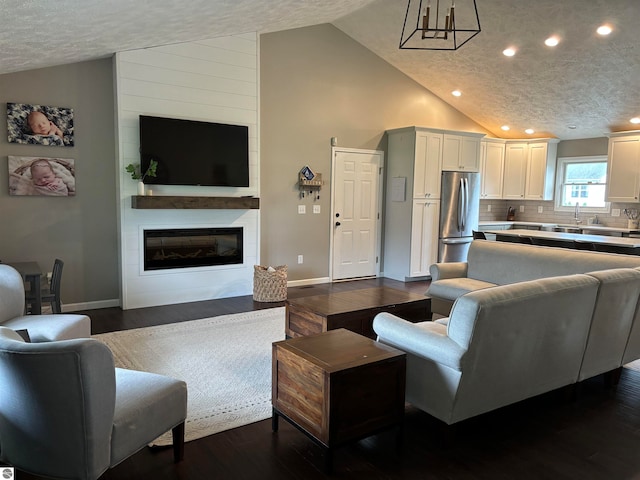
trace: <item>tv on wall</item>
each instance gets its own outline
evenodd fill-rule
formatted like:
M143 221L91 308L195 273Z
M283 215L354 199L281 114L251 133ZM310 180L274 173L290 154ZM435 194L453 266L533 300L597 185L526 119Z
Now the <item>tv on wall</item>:
M146 177L144 183L162 185L182 185L244 187L249 187L249 162L248 127L244 126L180 119L148 116L140 115L140 147L142 171L146 171L152 159L158 162L156 177Z

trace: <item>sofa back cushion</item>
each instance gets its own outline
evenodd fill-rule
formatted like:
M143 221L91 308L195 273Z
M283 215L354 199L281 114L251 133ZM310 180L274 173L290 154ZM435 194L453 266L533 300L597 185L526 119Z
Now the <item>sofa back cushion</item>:
M623 365L636 360L640 359L640 301L636 307L636 309L632 325L623 357L622 362ZM640 271L640 267L634 270Z
M467 350L462 361L462 377L457 394L453 422L576 382L578 376L585 347L599 283L594 277L580 274L570 276L554 277L485 289L470 293L458 298L454 304L448 324L448 336Z
M587 273L600 281L588 339L580 372L579 380L583 380L615 369L621 366L624 353L630 333L640 294L640 270L624 268L597 271Z
M568 275L593 271L617 268L631 268L640 267L640 256L625 255L558 248L503 242L476 240L470 246L467 259L468 265L468 277L479 280L502 285L554 276Z

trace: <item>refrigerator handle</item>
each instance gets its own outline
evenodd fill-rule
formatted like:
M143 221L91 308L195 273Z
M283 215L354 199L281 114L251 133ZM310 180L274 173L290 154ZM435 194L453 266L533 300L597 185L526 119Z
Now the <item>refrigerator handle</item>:
M441 239L441 243L445 245L452 245L467 244L471 242L471 241L470 237L464 237L460 238L449 238Z
M469 191L468 183L468 179L464 178L463 180L464 184L464 208L462 220L462 231L466 230L466 223L468 215Z
M459 231L463 231L463 226L464 204L464 179L460 177L458 196L457 220L457 226Z

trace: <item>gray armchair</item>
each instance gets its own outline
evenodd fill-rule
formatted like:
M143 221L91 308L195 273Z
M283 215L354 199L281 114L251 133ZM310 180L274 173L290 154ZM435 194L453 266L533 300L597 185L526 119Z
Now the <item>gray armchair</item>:
M115 368L112 355L108 347L94 339L82 339L37 343L25 343L17 333L8 328L0 327L0 460L27 472L41 476L71 479L96 479L109 468L116 465L167 431L172 430L175 462L182 459L184 446L184 426L187 404L187 390L185 382L156 374Z
M0 264L0 325L8 327L14 330L27 330L32 342L42 342L80 338L89 338L91 334L91 324L88 316L75 314L24 315L25 301L25 291L22 276L12 266Z

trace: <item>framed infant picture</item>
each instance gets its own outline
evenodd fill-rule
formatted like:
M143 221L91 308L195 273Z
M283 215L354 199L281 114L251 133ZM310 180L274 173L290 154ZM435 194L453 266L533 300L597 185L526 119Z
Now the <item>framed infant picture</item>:
M8 156L9 190L9 195L28 196L75 196L76 191L75 178L75 168L73 159L38 157Z
M58 146L74 146L74 134L73 109L60 107L14 103L7 102L7 111L8 142L13 143Z

